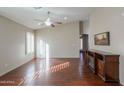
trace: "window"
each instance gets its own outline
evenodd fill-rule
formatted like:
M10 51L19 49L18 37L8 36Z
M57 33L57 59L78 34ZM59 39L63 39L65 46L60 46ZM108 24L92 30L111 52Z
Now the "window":
M26 54L30 54L30 53L34 52L34 36L32 32L26 32Z

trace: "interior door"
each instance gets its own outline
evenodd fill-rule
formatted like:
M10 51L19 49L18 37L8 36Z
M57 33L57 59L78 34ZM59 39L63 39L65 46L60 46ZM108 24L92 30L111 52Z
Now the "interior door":
M83 34L83 51L89 50L88 49L88 34Z

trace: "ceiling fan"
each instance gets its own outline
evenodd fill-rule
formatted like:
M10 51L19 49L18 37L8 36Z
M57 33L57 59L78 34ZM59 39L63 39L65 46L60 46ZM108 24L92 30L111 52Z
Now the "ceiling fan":
M55 27L56 24L62 24L62 22L52 21L50 17L50 12L48 10L47 14L48 16L44 21L39 19L33 19L38 22L40 22L37 24L41 25L45 25L48 26Z

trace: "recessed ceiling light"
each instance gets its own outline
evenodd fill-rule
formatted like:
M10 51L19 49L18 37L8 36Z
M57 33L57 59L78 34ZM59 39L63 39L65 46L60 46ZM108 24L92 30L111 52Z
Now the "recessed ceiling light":
M64 20L67 20L67 17L65 15Z
M121 16L124 16L124 13L122 13Z

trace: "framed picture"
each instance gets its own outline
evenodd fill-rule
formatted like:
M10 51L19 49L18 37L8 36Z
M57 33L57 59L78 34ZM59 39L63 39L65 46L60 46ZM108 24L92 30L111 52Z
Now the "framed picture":
M110 45L110 33L108 32L103 32L105 33L100 33L95 35L94 42L95 40L95 45Z

